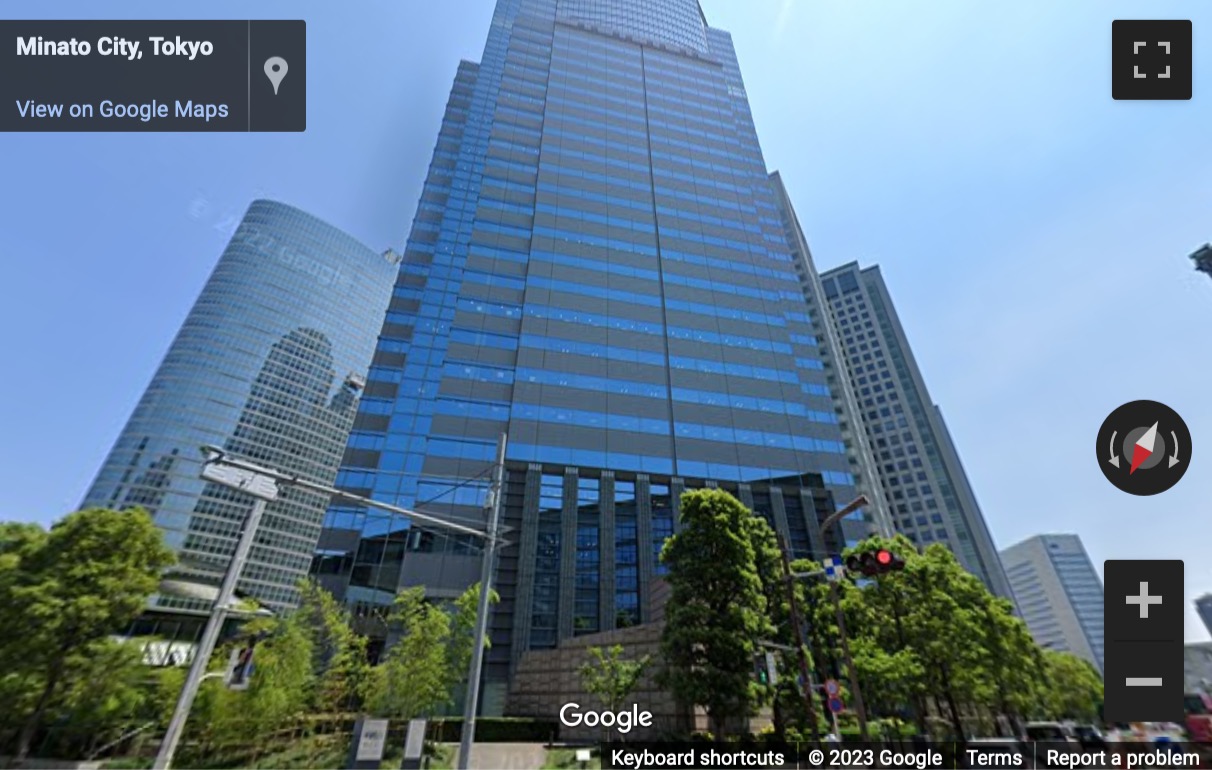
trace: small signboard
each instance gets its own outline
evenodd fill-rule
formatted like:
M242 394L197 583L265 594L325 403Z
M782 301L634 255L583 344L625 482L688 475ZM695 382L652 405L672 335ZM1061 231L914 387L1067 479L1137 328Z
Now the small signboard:
M843 579L846 573L845 568L841 559L837 557L827 557L823 562L823 564L826 580L830 582L837 582Z
M385 750L388 734L389 720L361 718L354 724L354 732L351 750L346 766L352 770L367 770L379 767Z
M825 692L831 697L837 697L840 692L840 686L837 680L831 679L825 681L824 686Z
M403 759L400 766L402 770L419 770L422 766L424 750L424 740L428 721L424 719L413 719L409 721L405 742Z
M844 711L844 704L840 698L836 697L830 697L828 701L828 708L832 713L836 714Z
M363 720L362 732L359 738L357 753L355 759L359 761L381 760L385 750L388 728L388 720L378 719Z

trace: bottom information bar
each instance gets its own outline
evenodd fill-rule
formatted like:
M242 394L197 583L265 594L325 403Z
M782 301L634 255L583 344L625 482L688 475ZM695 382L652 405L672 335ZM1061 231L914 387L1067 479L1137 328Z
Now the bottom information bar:
M874 768L925 770L948 768L1112 768L1116 770L1134 770L1138 768L1187 768L1212 767L1212 744L1188 742L1118 742L1090 748L1075 742L1037 742L1005 738L939 742L791 743L759 742L682 742L604 743L600 745L601 768L637 770L688 768L730 769L737 768L802 768L806 770Z

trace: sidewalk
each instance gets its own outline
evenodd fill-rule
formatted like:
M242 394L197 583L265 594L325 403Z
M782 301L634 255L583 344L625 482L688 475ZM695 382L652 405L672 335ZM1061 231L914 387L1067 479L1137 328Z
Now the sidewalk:
M478 743L473 746L472 755L471 770L540 770L546 759L545 743ZM457 753L457 744L454 745Z

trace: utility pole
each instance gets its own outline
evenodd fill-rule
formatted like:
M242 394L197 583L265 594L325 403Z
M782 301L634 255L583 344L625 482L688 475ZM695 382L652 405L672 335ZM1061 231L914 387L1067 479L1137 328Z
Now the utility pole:
M840 642L848 673L848 678L858 720L862 739L866 741L869 737L867 718L854 662L850 651L844 616L840 603L840 595L836 582L830 580L830 594L834 605L836 620L838 625ZM821 524L822 536L826 535L828 528L860 508L870 503L864 495L859 495L857 498L825 519ZM839 533L839 543L844 545L845 539L843 534Z
M202 635L170 721L153 766L154 770L169 770L187 720L222 629L267 503L278 498L278 487L275 479L246 470L216 466L208 462L202 473L203 478L247 492L255 497L254 505L247 516L235 551L226 571L218 594L212 606Z
M489 518L482 565L480 592L477 613L477 623L467 690L457 770L468 770L474 737L484 651L488 620L492 578L498 542L499 521L503 498L505 458L507 435L503 433L499 438L493 479L488 500Z
M790 611L790 620L796 634L797 650L803 684L803 693L811 732L814 742L819 736L817 716L813 699L813 683L807 656L805 635L794 586L789 555L785 540L781 533L776 533L784 571L783 581L786 587Z

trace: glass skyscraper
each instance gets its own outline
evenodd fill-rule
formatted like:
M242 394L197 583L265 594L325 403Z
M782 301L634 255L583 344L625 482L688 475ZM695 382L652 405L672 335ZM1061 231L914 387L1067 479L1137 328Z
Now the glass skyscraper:
M498 710L513 663L527 649L554 647L563 638L644 622L645 592L661 570L658 550L675 528L679 494L689 487L722 486L770 520L797 556L823 556L842 547L821 535L819 521L852 499L856 491L819 347L762 155L730 36L707 25L696 0L498 0L481 62L460 64L338 483L345 489L395 504L463 520L480 521L497 437L508 433L504 523L511 528L496 578L502 598L493 615L483 709ZM453 596L479 577L478 544L348 504L328 512L314 567L322 582L373 619L401 585L422 584L436 597ZM869 530L862 512L845 524L851 541Z
M345 448L398 265L398 255L378 253L309 214L280 203L260 199L252 203L87 494L82 505L124 508L138 505L148 509L187 569L218 579L226 567L253 499L242 492L201 480L202 444L220 445L236 455L322 483L333 483ZM296 604L298 581L307 576L328 498L291 488L267 508L238 590L275 609ZM206 610L197 600L164 595L155 597L152 609L173 614Z

